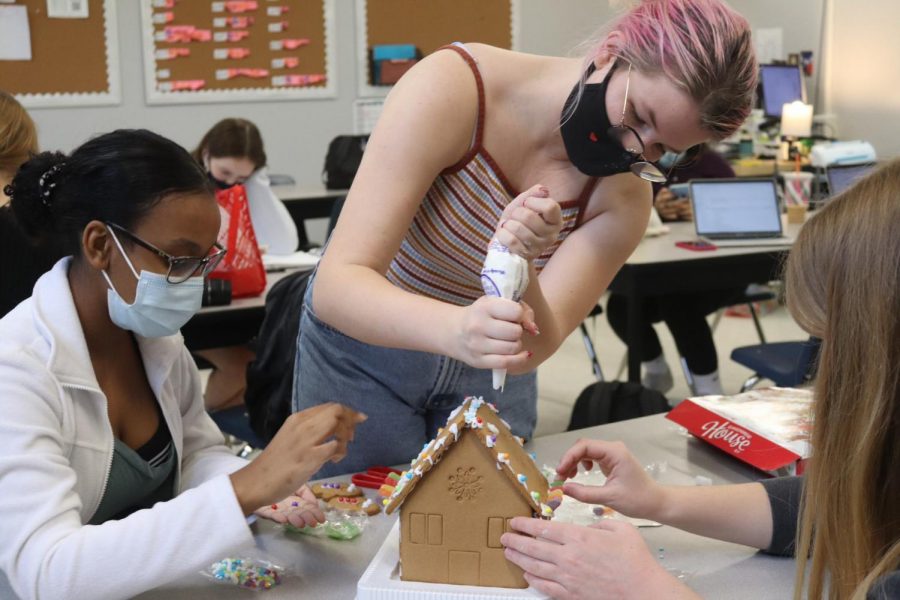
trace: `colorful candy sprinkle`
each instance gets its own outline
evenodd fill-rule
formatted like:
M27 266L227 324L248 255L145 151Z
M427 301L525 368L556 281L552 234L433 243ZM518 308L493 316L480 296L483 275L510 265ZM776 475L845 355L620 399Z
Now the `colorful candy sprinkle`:
M213 578L220 581L229 582L248 589L269 589L281 583L282 578L279 570L265 566L256 564L252 561L238 558L227 558L213 564L210 569Z

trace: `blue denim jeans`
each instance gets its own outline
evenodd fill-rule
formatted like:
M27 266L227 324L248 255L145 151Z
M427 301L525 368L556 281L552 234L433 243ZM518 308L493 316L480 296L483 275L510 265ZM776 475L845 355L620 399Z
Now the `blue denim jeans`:
M468 396L480 396L495 405L515 434L530 440L536 421L536 372L507 377L503 393L493 390L491 370L474 368L449 357L416 351L387 348L364 343L346 335L320 320L315 314L311 302L314 280L310 280L301 317L294 377L292 408L294 412L329 402L338 402L366 414L369 419L358 427L345 459L338 464L328 463L312 478L318 478L365 470L368 466L409 463L445 423L450 412Z

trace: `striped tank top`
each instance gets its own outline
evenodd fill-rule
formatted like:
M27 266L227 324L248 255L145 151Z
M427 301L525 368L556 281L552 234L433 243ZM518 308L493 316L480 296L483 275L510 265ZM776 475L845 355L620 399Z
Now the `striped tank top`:
M504 209L518 194L513 190L503 172L482 144L485 114L485 95L483 81L476 62L461 43L443 47L455 51L469 64L476 82L478 95L478 118L472 146L461 160L441 173L427 192L396 255L389 266L386 277L401 289L461 306L469 305L483 295L480 277L488 246ZM577 199L560 203L563 225L556 242L533 262L538 274L562 242L577 226L597 179L591 177Z

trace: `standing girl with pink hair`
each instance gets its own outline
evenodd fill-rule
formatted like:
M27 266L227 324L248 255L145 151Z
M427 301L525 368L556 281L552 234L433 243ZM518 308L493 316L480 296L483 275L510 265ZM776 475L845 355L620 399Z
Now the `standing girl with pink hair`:
M737 129L750 110L757 75L748 22L720 0L645 0L603 30L585 59L537 56L476 44L453 44L430 55L403 77L390 93L321 264L308 289L298 345L293 410L328 402L339 389L342 401L366 411L370 420L358 430L354 448L340 467L325 467L319 477L378 464L398 464L413 457L465 395L481 395L496 404L517 435L530 438L536 421L536 367L549 357L588 313L642 237L651 207L651 182L666 178L653 164L665 151L680 152L707 141L722 139ZM479 275L492 238L528 260L530 281L521 303L483 295ZM509 370L503 395L492 389L491 369Z

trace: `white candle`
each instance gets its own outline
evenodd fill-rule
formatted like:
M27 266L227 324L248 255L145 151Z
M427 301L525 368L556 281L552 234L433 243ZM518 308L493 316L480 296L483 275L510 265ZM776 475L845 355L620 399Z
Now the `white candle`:
M781 121L781 135L791 137L806 137L811 134L811 130L813 114L813 106L799 101L784 104L783 107Z

